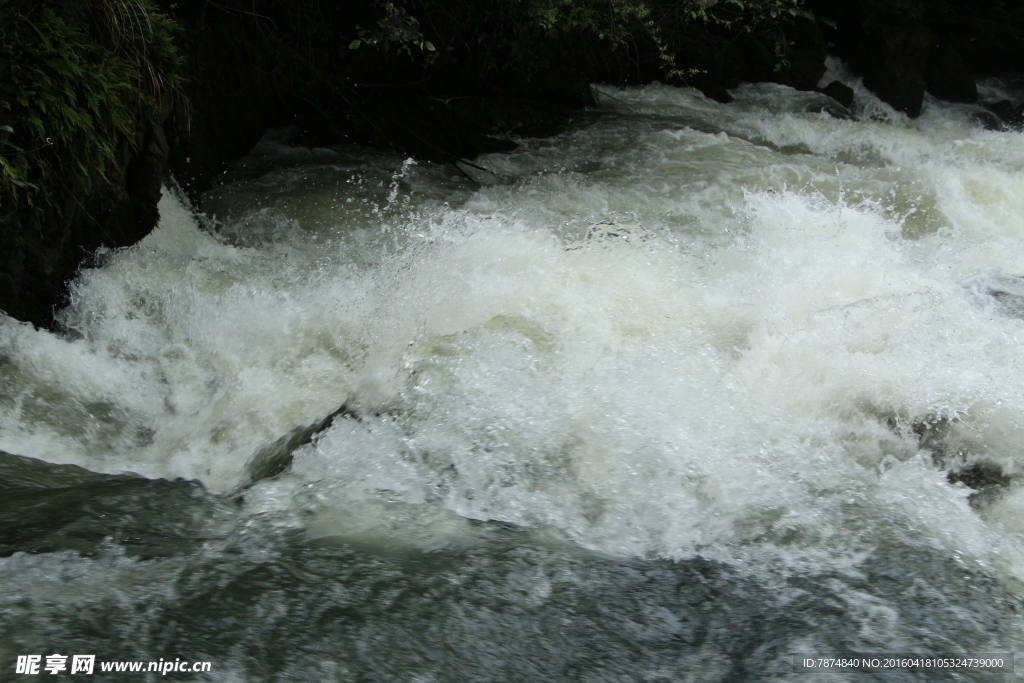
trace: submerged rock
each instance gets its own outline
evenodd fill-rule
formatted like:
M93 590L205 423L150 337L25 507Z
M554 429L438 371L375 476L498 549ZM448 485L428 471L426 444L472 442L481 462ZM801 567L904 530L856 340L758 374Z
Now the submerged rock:
M631 243L648 241L658 236L653 231L635 222L618 223L612 222L593 223L589 229L586 237L588 241L600 243L618 240Z
M344 404L321 420L309 425L296 427L272 443L257 450L250 458L244 467L243 483L238 488L245 488L260 480L276 476L288 470L292 463L294 451L312 441L315 436L332 425L335 418L340 417L359 420L359 415L346 404Z
M1011 479L1003 472L1002 468L992 462L978 461L951 471L947 474L947 479L952 483L962 483L972 489L980 491L992 487L1006 487L1011 483Z
M999 117L989 111L977 111L971 113L971 118L982 125L985 130L1003 130L1006 126Z
M827 101L823 103L812 105L806 109L806 111L816 113L824 113L835 119L844 120L856 120L857 117L848 109L837 102L829 102Z
M999 312L1009 317L1024 319L1024 276L1002 275L991 282L986 289L986 293L996 301Z

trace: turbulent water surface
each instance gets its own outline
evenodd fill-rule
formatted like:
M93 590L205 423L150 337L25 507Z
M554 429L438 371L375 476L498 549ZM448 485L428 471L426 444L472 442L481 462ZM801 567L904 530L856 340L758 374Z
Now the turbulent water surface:
M673 87L602 88L601 108L578 116L564 133L455 169L364 150L289 148L286 131L271 133L205 200L199 217L167 191L158 229L134 248L107 254L77 278L60 335L0 321L0 450L0 512L0 665L9 673L18 654L89 653L102 660L209 659L211 673L167 675L183 681L514 681L1003 680L1002 674L960 672L794 673L792 654L1024 652L1024 133L983 128L978 106L927 103L922 118L910 122L858 87L853 119L821 95L758 84L739 88L728 106ZM272 444L295 428L316 424L345 405L325 430ZM990 80L980 90L991 99L1016 96Z

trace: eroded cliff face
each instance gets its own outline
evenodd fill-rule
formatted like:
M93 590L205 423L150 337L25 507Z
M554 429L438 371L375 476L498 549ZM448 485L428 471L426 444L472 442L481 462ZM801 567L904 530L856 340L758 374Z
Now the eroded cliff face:
M184 59L181 97L160 92L152 106L134 112L131 125L111 136L112 159L90 172L93 180L84 188L58 180L44 188L51 200L43 209L9 202L0 207L0 311L40 326L52 326L54 309L66 299L66 282L102 248L114 249L135 243L156 225L161 183L171 174L194 197L217 183L228 163L243 156L269 127L298 124L297 144L324 145L351 142L390 147L408 156L446 162L512 147L509 137L552 135L571 108L592 105L587 82L638 83L665 78L656 48L639 43L630 58L540 32L514 31L473 18L455 26L492 34L487 60L474 53L474 40L456 41L451 50L440 50L428 65L378 50L348 50L353 27L375 22L373 3L324 7L314 2L258 2L247 10L205 0L182 0L149 6L172 17L182 28L172 36ZM940 99L969 102L978 99L973 74L1018 72L1024 64L1024 9L1000 0L809 0L801 15L738 32L715 25L667 26L679 65L698 69L688 83L718 101L730 101L728 90L742 81L773 81L804 90L818 89L828 52L841 56L882 100L915 117L927 91ZM105 39L100 0L8 0L0 9L8 40L39 46L39 33L12 30L12 16L51 13L73 29L82 45L100 45ZM12 126L16 134L0 132L0 139L23 143L26 127L9 99L0 106L0 125ZM852 91L835 82L821 90L848 106ZM13 56L0 57L0 84L11 79ZM1006 107L996 112L1006 120L1021 114Z

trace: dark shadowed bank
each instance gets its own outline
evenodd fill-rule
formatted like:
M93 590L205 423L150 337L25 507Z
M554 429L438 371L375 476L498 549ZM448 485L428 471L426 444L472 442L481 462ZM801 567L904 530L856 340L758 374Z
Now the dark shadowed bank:
M131 245L155 227L161 184L170 173L194 196L211 187L228 163L244 155L269 127L295 125L294 144L314 146L349 142L389 147L416 158L448 163L514 147L513 138L551 135L571 109L592 105L590 82L635 84L659 80L691 85L717 101L729 102L728 90L742 81L774 81L803 90L817 89L828 52L842 57L884 101L914 117L919 114L926 91L943 100L977 100L976 75L1020 72L1024 61L1024 6L1004 0L720 0L714 2L599 0L504 0L484 4L461 0L429 0L346 2L245 0L0 0L0 310L18 319L49 327L66 294L65 284L82 264L102 259L103 250ZM847 106L853 92L834 82L822 90ZM1005 104L993 112L1006 124L1020 123L1022 113Z

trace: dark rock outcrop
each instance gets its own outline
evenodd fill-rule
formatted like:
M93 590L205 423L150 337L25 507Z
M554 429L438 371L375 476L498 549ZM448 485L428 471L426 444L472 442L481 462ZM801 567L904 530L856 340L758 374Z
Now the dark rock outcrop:
M925 88L924 72L927 61L928 47L934 35L924 27L902 22L879 22L867 24L864 39L858 46L855 59L855 68L864 75L864 83L884 101L913 117L920 114Z
M811 48L795 48L790 52L788 69L783 72L786 77L786 84L790 84L798 90L814 90L825 72L825 61L826 53L824 47L813 47Z
M854 91L848 86L838 81L833 81L819 91L832 98L848 109L852 106L854 98Z
M8 249L0 258L0 310L12 317L48 328L53 322L54 308L66 299L66 282L74 276L82 263L101 247L116 248L133 244L150 232L158 220L157 204L166 168L167 154L166 142L160 147L158 142L147 143L134 153L126 141L122 143L122 166L110 171L103 186L87 197L63 196L60 205L45 210L38 229L22 233L16 247ZM153 123L146 132L140 128L137 136L144 139L162 137L160 123ZM12 214L0 214L0 224L11 225Z
M789 46L785 53L785 60L780 71L781 77L779 81L801 90L814 90L824 74L826 53L825 42L818 23L814 20L804 16L797 16L784 28L783 35Z
M827 16L835 20L836 28L829 38L836 50L864 79L865 85L877 93L882 100L913 116L919 115L925 91L940 99L967 102L977 101L977 90L973 77L977 73L1019 73L1024 65L1024 6L1001 0L978 2L965 0L810 0L808 6L820 16Z
M837 50L864 79L864 84L897 110L916 116L920 113L925 91L925 73L929 49L935 40L933 32L922 24L923 4L915 0L897 0L893 2L877 2L867 0L857 3L830 3L838 15Z
M698 71L690 78L690 85L697 88L710 98L723 103L731 102L733 98L726 90L739 84L743 59L738 49L726 39L702 30L692 30L684 35L677 57L678 63L690 66ZM652 78L659 77L655 73Z

